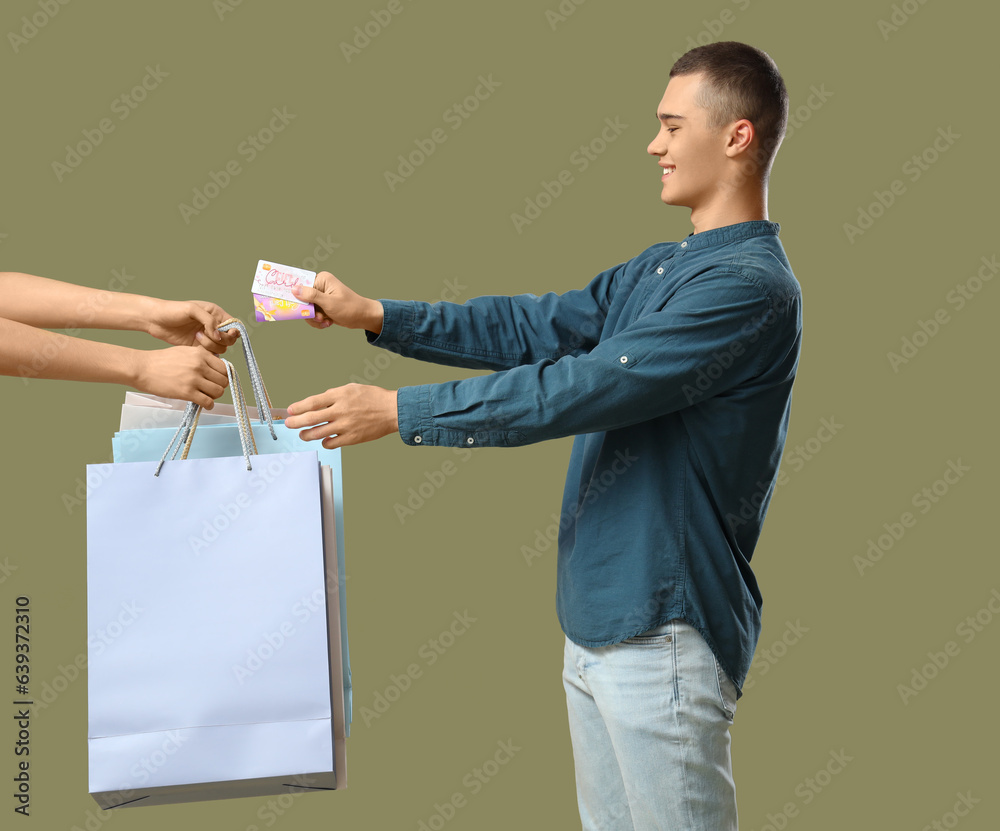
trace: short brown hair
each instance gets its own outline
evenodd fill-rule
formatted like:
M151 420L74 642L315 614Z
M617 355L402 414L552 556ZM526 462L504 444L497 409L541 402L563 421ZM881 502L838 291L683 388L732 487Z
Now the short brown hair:
M789 105L785 83L775 63L768 54L747 44L734 41L724 41L696 47L682 55L672 66L668 77L698 73L704 73L706 82L700 87L698 103L709 111L709 129L715 130L741 119L747 119L754 125L759 142L756 161L760 166L762 178L767 179L776 153L785 134Z

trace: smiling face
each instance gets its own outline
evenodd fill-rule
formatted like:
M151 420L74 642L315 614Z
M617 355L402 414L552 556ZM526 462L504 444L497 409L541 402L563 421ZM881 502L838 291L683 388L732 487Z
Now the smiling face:
M657 111L661 129L647 149L650 154L659 157L662 184L661 199L667 204L696 208L705 202L715 188L724 171L726 139L722 130L712 131L708 129L709 111L697 103L698 93L704 77L701 73L671 77Z
M709 128L710 112L698 102L698 92L705 78L702 72L671 77L657 111L660 129L646 151L657 158L662 185L661 199L665 204L692 208L692 220L698 229L698 218L725 212L726 197L733 192L727 185L733 177L736 158L747 148L753 137L753 126L745 119L713 129Z

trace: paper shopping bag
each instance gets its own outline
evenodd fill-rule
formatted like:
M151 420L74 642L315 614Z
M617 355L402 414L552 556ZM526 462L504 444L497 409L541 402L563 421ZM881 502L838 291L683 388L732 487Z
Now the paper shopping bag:
M187 406L187 401L156 396L151 394L127 391L122 409L120 430L140 429L159 427L177 427ZM212 410L202 413L199 420L200 426L217 423L236 423L235 406L221 402L216 402ZM274 419L284 419L288 410L270 407L271 414ZM247 406L247 415L252 420L260 420L258 408Z
M339 665L335 622L328 614L328 585L338 566L325 560L324 542L336 539L336 529L323 522L324 480L332 482L332 473L322 473L315 451L250 458L251 472L241 456L168 461L154 478L154 463L137 462L87 466L99 484L88 497L88 628L95 634L128 607L133 619L114 639L88 637L90 791L103 808L337 788L335 690L331 681L331 661ZM336 561L335 544L325 547ZM269 481L260 475L270 463Z
M323 509L324 550L327 579L327 604L328 640L330 648L330 672L336 782L336 789L343 789L347 787L346 741L349 725L347 718L348 712L345 699L345 690L350 691L350 685L345 683L345 667L349 667L342 653L342 643L346 643L346 631L341 635L340 593L331 580L339 581L342 573L338 565L337 528L334 509L334 480L331 468L323 464L321 468L321 490Z
M352 720L352 683L346 611L346 569L345 565L343 483L341 449L324 449L316 443L307 444L300 439L297 431L287 428L282 421L274 421L273 427L276 438L272 439L268 427L261 424L251 424L258 453L264 455L309 451L317 454L321 464L329 466L332 474L339 575L337 584L339 595L341 644L347 732L349 737ZM175 427L154 428L118 431L112 439L113 457L115 463L159 460L175 431ZM190 445L188 458L206 458L226 456L240 456L242 450L238 424L212 424L201 426L200 421ZM273 463L264 461L259 472L260 477L267 478Z
M199 424L185 450L184 458L206 458L245 454L239 423L218 423L231 416L251 431L256 454L276 454L311 449L318 453L320 463L330 467L333 478L333 495L339 568L338 581L343 686L345 699L346 735L350 733L352 718L352 686L346 613L346 577L344 561L344 539L343 484L340 449L329 450L315 444L307 445L279 420L287 416L287 410L273 407L267 394L247 329L239 319L231 319L219 327L220 332L237 328L249 373L256 408L246 406L238 378L231 364L224 359L233 389L233 405L217 403L211 413L200 412L195 420ZM185 417L193 415L187 402L139 393L128 392L123 408L121 429L112 439L114 462L149 461L161 458L165 447L172 444L173 430ZM250 419L263 419L259 424L248 424ZM156 422L164 413L169 421ZM140 412L142 408L148 408L148 415Z

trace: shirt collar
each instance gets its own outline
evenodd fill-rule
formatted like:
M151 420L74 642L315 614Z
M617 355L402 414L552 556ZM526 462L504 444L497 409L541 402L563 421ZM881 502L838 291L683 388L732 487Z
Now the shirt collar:
M778 223L765 220L752 220L708 230L696 234L692 232L685 239L684 250L688 252L726 243L743 240L753 237L779 234L780 227Z

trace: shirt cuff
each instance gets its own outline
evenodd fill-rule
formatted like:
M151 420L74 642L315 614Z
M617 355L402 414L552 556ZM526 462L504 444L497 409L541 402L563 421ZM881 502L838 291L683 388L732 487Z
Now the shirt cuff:
M383 310L383 322L380 334L365 330L366 338L370 344L396 352L401 352L412 343L414 329L415 307L412 302L380 299Z
M443 427L433 415L431 400L436 384L402 387L397 390L397 414L400 437L405 444L413 446L433 446L474 448L479 447L515 447L528 443L526 436L516 430L492 429L465 430Z

